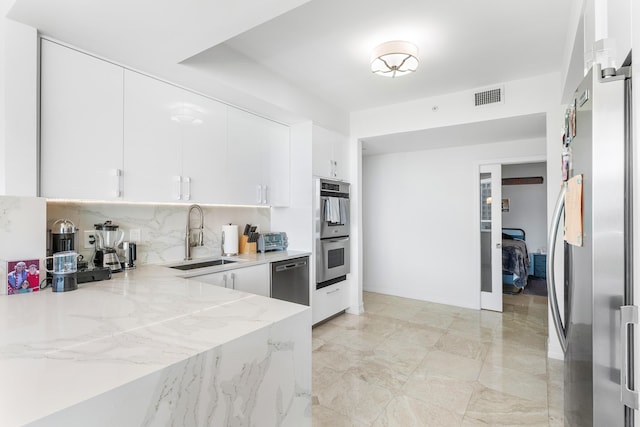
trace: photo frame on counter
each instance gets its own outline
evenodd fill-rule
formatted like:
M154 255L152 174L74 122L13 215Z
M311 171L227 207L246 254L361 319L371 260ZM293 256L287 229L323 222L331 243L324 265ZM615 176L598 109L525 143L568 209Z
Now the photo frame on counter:
M509 212L510 208L510 199L506 198L505 198L503 199L502 200L502 212Z
M7 294L12 295L36 292L40 290L40 259L21 259L23 260L7 261L4 266L6 274Z

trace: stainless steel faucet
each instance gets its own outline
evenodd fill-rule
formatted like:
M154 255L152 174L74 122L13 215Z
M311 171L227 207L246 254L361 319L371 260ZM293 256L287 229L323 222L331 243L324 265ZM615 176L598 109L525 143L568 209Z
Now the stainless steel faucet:
M197 246L204 246L204 216L201 206L194 204L189 207L186 226L185 245L185 260L191 260L191 248ZM200 217L200 223L199 227L195 228L191 227L191 214L194 209L198 210ZM196 241L193 241L191 238L192 230L198 230L198 237Z

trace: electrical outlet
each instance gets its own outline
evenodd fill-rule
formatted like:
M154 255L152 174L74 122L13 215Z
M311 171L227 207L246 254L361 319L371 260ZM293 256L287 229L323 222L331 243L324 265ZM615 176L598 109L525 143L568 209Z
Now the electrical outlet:
M133 229L129 231L130 235L130 241L134 243L139 243L141 239L141 233L140 229Z
M84 244L83 245L85 249L90 249L95 247L96 237L95 232L94 230L86 231L85 229L83 236L83 240Z

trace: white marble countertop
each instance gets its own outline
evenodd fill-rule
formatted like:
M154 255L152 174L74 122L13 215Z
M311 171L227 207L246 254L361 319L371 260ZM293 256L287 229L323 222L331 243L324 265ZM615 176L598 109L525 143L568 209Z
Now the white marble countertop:
M181 271L159 266L148 265L116 274L108 281L81 284L76 292L54 293L48 289L41 292L0 297L0 314L2 321L0 328L0 412L3 426L23 425L128 383L163 368L309 309L308 307L210 285L180 278ZM295 257L290 253L249 255L245 262L232 264L238 267L277 260L278 256Z

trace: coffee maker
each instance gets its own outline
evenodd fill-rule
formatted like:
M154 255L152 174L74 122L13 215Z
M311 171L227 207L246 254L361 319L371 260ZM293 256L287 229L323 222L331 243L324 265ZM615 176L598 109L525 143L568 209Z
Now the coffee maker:
M124 239L124 232L118 229L119 225L113 224L110 220L102 224L94 224L96 232L96 252L94 258L94 265L98 267L110 268L111 273L123 272L121 263L116 250L118 246Z
M77 229L72 221L65 219L59 219L54 222L49 232L49 245L48 256L52 256L54 253L68 251L73 251L75 248L76 233Z

